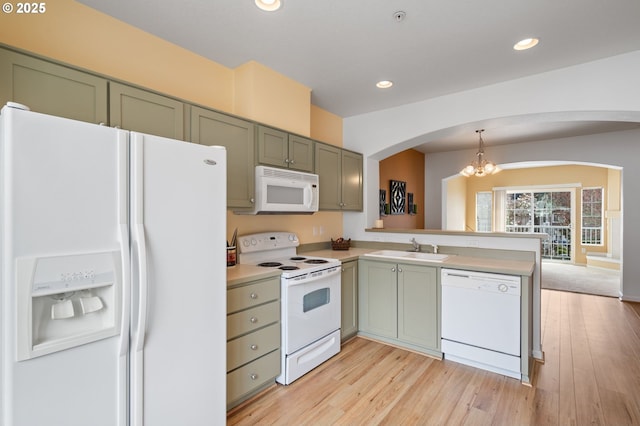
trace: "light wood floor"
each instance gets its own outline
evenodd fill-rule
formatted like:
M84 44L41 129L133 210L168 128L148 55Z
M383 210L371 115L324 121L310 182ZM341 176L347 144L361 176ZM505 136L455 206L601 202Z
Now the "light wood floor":
M227 425L442 425L446 424L495 425L640 425L640 304L624 303L612 298L548 290L542 290L542 338L545 364L537 364L532 387L522 385L519 381L445 360L437 360L361 338L355 338L345 344L339 354L289 386L273 386L244 405L230 412L227 419Z

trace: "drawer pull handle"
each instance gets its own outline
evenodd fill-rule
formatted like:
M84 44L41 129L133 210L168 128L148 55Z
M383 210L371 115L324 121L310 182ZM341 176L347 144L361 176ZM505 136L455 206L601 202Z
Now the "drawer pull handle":
M256 350L258 349L258 345L254 344L251 344L250 347L250 349L255 351Z
M251 293L250 296L250 298L255 300L256 299L258 298L258 294L254 293Z
M258 374L254 373L251 373L250 376L251 380L257 380L258 378Z
M256 317L251 317L250 320L250 322L254 324L258 322L258 318Z

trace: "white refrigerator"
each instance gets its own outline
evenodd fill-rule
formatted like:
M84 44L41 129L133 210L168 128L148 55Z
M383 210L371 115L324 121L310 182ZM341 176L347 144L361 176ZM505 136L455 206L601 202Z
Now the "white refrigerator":
M1 279L0 304L0 419L2 426L222 425L226 422L226 154L224 148L193 144L35 113L7 105L0 112Z

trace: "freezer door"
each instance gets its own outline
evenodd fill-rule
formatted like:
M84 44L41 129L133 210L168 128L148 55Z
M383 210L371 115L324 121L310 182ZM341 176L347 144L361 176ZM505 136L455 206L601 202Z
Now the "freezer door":
M122 297L128 286L127 182L126 167L128 144L126 131L5 107L0 114L1 137L2 259L1 325L2 345L2 425L124 425L126 421L127 342L128 318L128 298Z
M226 404L226 151L220 147L209 147L147 135L131 133L132 190L131 198L134 311L132 325L132 402L131 406L132 424L137 426L162 424L209 425L225 423Z

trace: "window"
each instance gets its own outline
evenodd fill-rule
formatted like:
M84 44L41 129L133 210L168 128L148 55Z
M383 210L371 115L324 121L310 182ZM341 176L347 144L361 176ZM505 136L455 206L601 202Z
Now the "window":
M505 232L521 232L544 233L549 237L542 241L542 257L552 259L571 260L572 236L571 229L572 207L572 197L573 191L559 190L549 191L507 191L505 202Z
M492 192L477 192L476 195L476 232L492 232Z
M584 245L602 245L603 223L603 188L584 188L582 191L582 218L581 243Z

